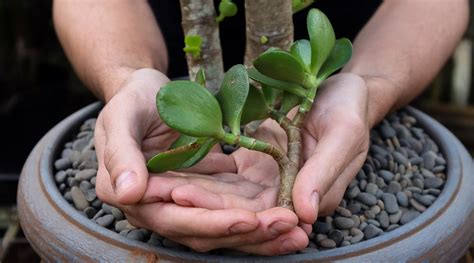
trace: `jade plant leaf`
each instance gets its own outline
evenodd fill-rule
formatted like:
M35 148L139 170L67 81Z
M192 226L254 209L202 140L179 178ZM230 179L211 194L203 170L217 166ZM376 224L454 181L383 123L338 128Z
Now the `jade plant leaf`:
M240 135L240 122L243 110L249 91L249 81L246 69L243 65L239 64L234 66L225 73L219 92L215 95L220 104L223 112L224 118L234 135Z
M199 84L204 87L205 87L206 83L205 74L204 70L201 67L196 74L196 76L194 82L198 83Z
M274 79L283 81L292 82L302 85L304 85L305 75L305 69L303 64L296 58L291 54L285 51L281 50L271 50L263 53L258 57L257 57L253 63L255 68L260 72L265 75Z
M201 49L202 39L199 35L189 35L185 37L185 47L182 49L187 53L189 53L196 57L200 56Z
M188 145L189 145L196 142L200 138L184 135L185 134L181 134L171 145L169 148L170 150L173 149Z
M287 91L296 95L303 97L306 95L306 89L295 83L283 81L271 78L261 73L256 69L255 68L251 68L247 70L247 71L250 78L262 84L265 84L271 87L285 91Z
M325 79L333 73L341 68L351 59L352 53L352 45L349 39L345 38L340 39L336 40L334 47L330 55L322 66L318 75L318 79Z
M265 84L260 85L262 86L261 90L262 90L264 98L269 108L274 108L275 105L278 99L282 92L281 90L274 88L271 87Z
M310 39L311 47L311 72L315 75L317 75L321 67L328 57L332 51L334 46L335 40L335 34L331 24L329 20L326 15L317 9L311 9L308 14L307 19L307 27Z
M304 66L306 71L310 73L311 61L311 45L310 41L305 39L301 39L294 42L290 48L290 53L296 58L300 60L300 61Z
M298 105L302 102L302 98L290 93L284 92L279 111L285 114L286 114L293 108Z
M147 162L147 166L148 170L152 172L159 173L171 170L176 170L190 167L197 163L205 157L210 150L217 142L217 140L210 138L199 138L193 143L166 151L158 154L153 157Z
M249 87L249 93L243 110L241 123L246 124L250 122L255 120L259 120L267 118L269 110L262 91L258 89L255 86L251 85Z
M222 126L222 114L219 104L213 95L209 91L198 84L190 81L177 80L168 83L160 89L157 95L157 104L158 112L162 120L170 127L186 135L196 137L206 137L223 138L225 132Z

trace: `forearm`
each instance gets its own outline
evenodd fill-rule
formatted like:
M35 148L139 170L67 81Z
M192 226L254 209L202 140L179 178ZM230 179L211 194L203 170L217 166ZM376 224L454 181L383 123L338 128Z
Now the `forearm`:
M343 71L358 74L365 80L369 88L369 125L373 126L385 116L388 112L406 104L419 94L434 77L441 68L450 55L462 36L467 25L469 8L467 0L442 0L438 1L420 0L386 0L377 11L355 40L353 58Z
M147 2L142 0L123 0L117 1L99 0L80 0L76 1L56 0L53 5L53 18L58 37L64 49L67 56L81 80L100 98L107 101L118 91L122 82L134 71L141 68L153 68L166 73L167 65L167 56L165 44L159 28Z

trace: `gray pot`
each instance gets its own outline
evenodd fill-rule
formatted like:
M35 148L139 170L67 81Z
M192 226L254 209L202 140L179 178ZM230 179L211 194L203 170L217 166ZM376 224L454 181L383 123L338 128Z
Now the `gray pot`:
M409 113L416 117L420 126L435 140L447 161L447 180L442 192L436 201L423 213L413 221L395 230L373 239L350 246L314 253L272 257L228 257L177 251L165 248L154 247L144 243L127 239L94 223L80 214L64 199L57 188L53 178L53 162L60 154L63 145L73 132L88 118L96 116L101 107L100 103L94 103L75 113L60 123L44 136L31 153L23 168L17 198L21 225L26 236L37 253L46 261L64 261L145 262L166 260L177 261L226 261L230 260L290 262L297 261L310 261L314 262L331 261L369 262L416 261L451 262L461 257L474 238L474 171L472 159L462 145L448 130L428 116L413 108L408 108Z

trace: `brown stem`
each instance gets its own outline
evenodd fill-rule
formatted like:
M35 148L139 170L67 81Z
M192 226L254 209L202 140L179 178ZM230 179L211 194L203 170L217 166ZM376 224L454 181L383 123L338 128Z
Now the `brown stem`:
M253 60L260 54L270 47L277 47L286 50L288 50L292 42L293 42L292 1L288 0L274 0L270 1L266 0L245 0L246 32L246 44L245 65L250 66ZM263 44L261 40L263 36L268 40Z
M223 67L222 54L219 36L218 24L215 19L216 15L214 5L212 0L180 0L182 17L182 26L185 36L192 35L200 35L202 42L200 56L196 57L190 54L186 54L189 75L190 79L194 79L198 70L202 67L205 71L207 88L214 94L218 91L221 82L223 78Z

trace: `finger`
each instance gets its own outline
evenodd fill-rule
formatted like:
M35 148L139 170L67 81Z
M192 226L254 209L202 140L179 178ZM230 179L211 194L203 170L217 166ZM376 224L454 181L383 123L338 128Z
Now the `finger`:
M247 245L251 244L256 245L276 238L295 229L298 221L296 215L288 210L281 208L268 209L257 214L260 221L258 228L253 231L246 233L233 235L226 237L208 238L204 238L192 236L180 237L173 239L176 241L186 245L200 252L205 252L219 248L232 248L238 246Z
M164 203L160 202L156 203L128 206L126 210L127 214L134 218L133 223L145 228L150 229L166 237L181 237L185 236L208 237L220 237L232 235L239 233L246 233L255 230L259 224L259 220L255 213L245 210L239 209L217 210L211 210L200 208L181 207L173 203Z
M101 114L102 123L101 132L105 140L105 145L101 145L101 153L98 157L98 161L104 164L107 171L110 176L110 181L114 189L116 200L122 204L130 204L138 202L142 197L145 191L148 177L148 172L145 164L146 162L141 149L141 132L139 129L140 123L137 123L137 119L132 112L134 111L121 106L119 107L115 106L112 100L105 110ZM97 143L104 143L100 139ZM108 110L114 109L113 113Z
M269 256L274 255L282 255L304 249L308 245L309 241L308 237L304 230L298 227L296 227L289 232L282 235L275 239L256 245L254 244L241 246L236 248L237 250L253 254L265 255Z
M306 162L297 176L294 187L293 196L295 211L304 223L312 224L316 219L318 210L317 205L322 197L326 194L329 189L348 164L362 151L357 150L366 148L359 146L360 142L365 140L365 138L358 138L342 125L327 132L325 136L321 138L312 155Z
M172 201L171 193L175 188L186 185L195 185L205 189L207 189L217 194L233 194L240 195L247 198L252 198L262 191L263 187L257 184L254 184L248 181L230 182L226 182L225 179L220 180L219 176L189 175L178 173L174 173L170 172L159 176L154 176L149 179L147 188L142 200L143 203L148 203L161 200L168 201ZM207 196L202 196L200 197L204 198Z
M247 198L238 194L216 193L210 190L194 185L183 185L185 186L178 187L172 191L172 197L174 202L183 206L191 206L212 209L229 209L233 208L246 209L255 212L263 211L265 209L275 206L276 197L278 190L276 187L266 189L258 194L257 198Z

